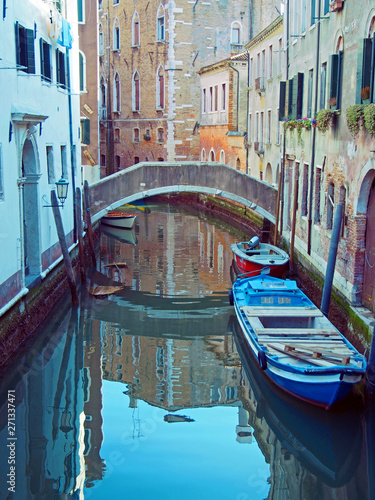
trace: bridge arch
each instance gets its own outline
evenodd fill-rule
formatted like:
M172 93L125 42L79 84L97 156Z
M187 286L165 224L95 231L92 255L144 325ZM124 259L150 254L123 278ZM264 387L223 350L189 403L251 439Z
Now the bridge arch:
M122 205L153 196L163 194L185 192L201 193L218 196L241 204L254 210L273 223L275 222L277 191L273 186L234 169L224 164L216 162L142 162L104 178L89 186L91 205L90 209L92 222L96 222L110 210L114 210Z

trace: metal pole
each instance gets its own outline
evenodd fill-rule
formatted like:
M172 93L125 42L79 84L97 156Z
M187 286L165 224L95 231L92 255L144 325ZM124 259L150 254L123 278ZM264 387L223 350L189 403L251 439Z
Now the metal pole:
M338 245L340 237L341 224L342 220L343 208L343 203L338 203L336 207L334 218L328 259L327 264L326 274L324 282L323 295L322 297L321 308L322 313L326 316L328 316L329 305L335 267Z

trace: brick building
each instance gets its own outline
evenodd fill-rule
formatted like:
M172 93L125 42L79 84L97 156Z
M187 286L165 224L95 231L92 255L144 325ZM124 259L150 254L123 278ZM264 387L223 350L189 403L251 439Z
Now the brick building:
M284 235L289 239L293 215L292 211L294 195L298 202L296 216L296 238L295 247L307 264L324 275L331 241L334 215L338 203L344 203L344 214L337 257L334 285L351 303L358 305L362 304L374 311L375 253L375 241L370 226L374 223L375 209L375 197L374 130L365 126L362 118L354 119L354 125L359 124L358 130L350 129L349 119L356 111L369 117L374 109L374 45L375 14L373 1L363 0L360 4L361 15L358 16L359 3L352 0L343 2L307 1L303 12L299 3L287 4L284 17L286 66L287 70L286 81L280 85L280 109L284 122L285 150L284 215L283 219ZM368 96L360 95L363 89L368 90ZM365 96L371 104L365 104Z
M199 160L199 123L200 91L198 71L203 64L208 65L241 51L245 43L277 16L276 1L254 2L251 9L248 1L199 2L194 0L162 2L143 0L135 3L129 0L101 0L99 4L100 108L100 140L102 174L108 174L141 161L170 160Z

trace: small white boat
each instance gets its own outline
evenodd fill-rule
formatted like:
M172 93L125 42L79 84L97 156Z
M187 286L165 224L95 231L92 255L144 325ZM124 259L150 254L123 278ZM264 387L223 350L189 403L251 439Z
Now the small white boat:
M128 229L132 228L136 217L136 215L122 212L118 211L111 211L106 214L108 215L103 216L101 220L103 224L114 227Z

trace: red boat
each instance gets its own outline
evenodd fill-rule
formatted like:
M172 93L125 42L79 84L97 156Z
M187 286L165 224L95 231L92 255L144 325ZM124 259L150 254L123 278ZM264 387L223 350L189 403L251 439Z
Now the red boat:
M244 273L248 276L258 274L265 267L269 267L271 276L282 278L285 276L289 268L289 255L283 250L270 244L260 243L259 238L254 236L249 242L243 242L232 244L231 249L233 253L236 273L240 278Z

